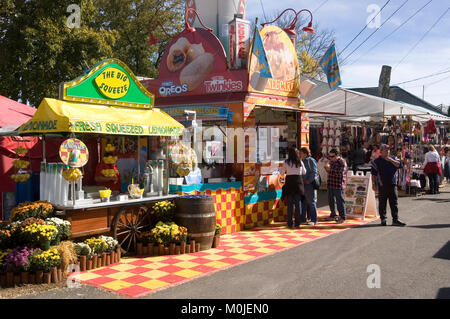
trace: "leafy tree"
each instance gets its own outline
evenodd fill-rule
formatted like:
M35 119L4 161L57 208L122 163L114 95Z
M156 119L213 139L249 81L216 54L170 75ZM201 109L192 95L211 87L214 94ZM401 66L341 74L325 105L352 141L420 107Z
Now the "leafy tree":
M80 28L69 28L66 24L70 13L67 12L67 8L75 0L2 0L0 7L0 73L0 94L4 95L16 100L27 101L36 108L44 97L58 97L59 86L61 82L70 80L82 74L86 65L92 65L105 58L113 56L113 47L118 34L112 30L104 30L96 29L92 22L98 12L94 0L80 0L79 4L81 8L81 23Z
M180 0L97 0L96 4L99 10L95 21L97 28L103 28L106 30L114 30L120 35L114 45L114 51L115 57L121 60L129 66L135 74L156 77L159 64L165 49L173 36L174 36L184 29L184 1ZM150 45L148 43L150 38L149 25L155 38L159 39L159 43Z

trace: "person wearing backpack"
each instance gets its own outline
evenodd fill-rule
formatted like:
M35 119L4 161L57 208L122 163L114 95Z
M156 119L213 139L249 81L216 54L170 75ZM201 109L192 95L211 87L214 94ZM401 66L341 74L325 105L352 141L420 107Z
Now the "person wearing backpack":
M303 176L303 180L305 193L305 200L302 206L302 221L305 222L307 217L310 220L307 224L313 226L317 225L317 194L316 189L320 188L320 182L317 183L318 179L320 179L318 172L317 164L315 160L311 155L310 150L306 147L302 147L300 150L300 157L304 164L307 173Z

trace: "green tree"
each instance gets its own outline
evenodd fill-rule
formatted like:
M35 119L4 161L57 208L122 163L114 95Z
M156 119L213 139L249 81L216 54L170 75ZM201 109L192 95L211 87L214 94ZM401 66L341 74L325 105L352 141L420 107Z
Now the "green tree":
M0 57L0 94L4 95L16 100L27 101L36 108L44 97L58 97L59 84L64 81L68 81L82 74L86 65L92 65L105 58L113 56L113 47L118 35L114 30L100 30L93 23L98 12L94 0L78 0L81 10L81 27L69 28L67 22L69 15L67 9L70 4L78 2L71 0L2 0L0 7Z
M165 49L173 36L174 36L184 29L184 1L178 0L97 0L98 13L95 22L98 29L113 30L119 34L118 40L114 43L114 57L118 58L128 65L135 74L152 77L157 77L158 73L159 64ZM150 38L149 29L149 24L155 38L159 39L159 43L150 45L148 43Z

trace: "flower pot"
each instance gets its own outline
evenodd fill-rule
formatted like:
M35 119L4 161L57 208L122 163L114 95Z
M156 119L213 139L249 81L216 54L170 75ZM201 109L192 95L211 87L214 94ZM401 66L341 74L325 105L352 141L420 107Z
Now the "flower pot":
M164 245L161 244L157 247L159 247L159 256L163 256L164 254Z
M170 243L169 246L169 255L174 255L175 253L175 247L176 247L175 243Z
M140 256L144 254L143 249L143 244L138 242L136 246L136 253L139 257Z
M96 256L95 254L92 258L92 265L91 269L93 269L97 268L98 258L97 254Z
M51 272L51 282L53 283L57 283L58 281L58 272L56 267L53 267L52 271Z
M180 247L180 252L181 254L185 254L186 252L186 242L181 242Z
M103 254L102 252L101 265L102 267L106 266L106 255L108 255L104 252Z
M200 252L200 243L196 243L195 248L195 252Z
M179 255L180 253L180 245L176 245L175 248L175 255Z
M220 236L216 235L217 236L214 236L212 247L213 248L217 248L219 246L220 242Z
M35 280L36 284L41 284L43 281L43 271L41 270L37 270L35 274Z
M92 258L88 260L87 259L86 270L91 270L92 268L93 258Z
M80 271L86 271L86 266L87 260L86 256L80 256Z
M15 286L20 284L21 282L21 275L19 274L14 274L14 280L13 278L14 284Z
M146 252L147 250L147 255L149 256L153 256L153 245L149 245L145 246Z
M0 287L5 287L6 285L6 273L0 273Z
M43 284L50 284L51 282L51 274L50 272L46 272L44 273L43 274Z
M191 240L190 243L191 249L190 247L190 252L193 253L195 252L195 246L196 248L195 244L195 240Z
M7 272L6 275L6 287L12 287L14 284L14 273L12 272Z
M153 254L151 255L155 256L159 256L159 246L154 245L152 246Z
M106 256L106 261L105 265L107 266L111 264L111 253L107 253Z
M164 255L169 255L169 247L164 247Z
M185 253L188 254L191 252L191 245L186 245L185 249Z
M57 269L58 277L58 282L61 282L63 279L63 272L61 268L59 268Z
M119 246L116 251L116 259L117 261L115 262L120 262L121 256L121 250L120 246Z
M35 273L30 273L29 276L29 284L36 284L36 277Z
M21 275L21 283L24 284L28 284L29 282L29 272L22 272Z

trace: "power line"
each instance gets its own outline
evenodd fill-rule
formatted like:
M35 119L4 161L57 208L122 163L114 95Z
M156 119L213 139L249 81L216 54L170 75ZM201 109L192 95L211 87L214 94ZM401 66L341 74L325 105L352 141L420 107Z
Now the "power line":
M397 64L394 68L394 69L404 61L410 54L423 40L431 31L442 19L447 13L450 9L450 6L438 19L431 27L419 40Z
M324 0L326 1L322 2L322 4L321 4L314 10L311 12L315 13L324 5L330 0Z
M402 83L392 84L395 85L400 85L408 83L413 82L424 79L440 75L447 73L449 73L450 71L449 69L445 69L445 70L425 76L415 79L407 81L401 82Z
M262 9L265 21L267 21L267 18L265 13L264 6L262 0L260 0L260 2Z
M383 25L387 23L402 7L404 7L409 0L407 0L396 10L377 28L375 28L375 30L358 46L345 58L342 61L342 63L346 63L344 62L357 50L365 43L379 30L383 27Z
M351 63L349 64L351 65L355 63L360 60L363 56L365 56L376 47L386 40L388 38L391 36L407 23L412 19L427 6L434 0L431 0L419 9L412 15L407 19L399 26L395 29L389 34L380 41L373 46L363 54L357 59Z
M338 54L340 56L359 36L368 26L381 12L387 5L391 0L388 0L380 10L372 19L372 20L368 22L360 32L351 40L349 44L347 44L345 48Z

